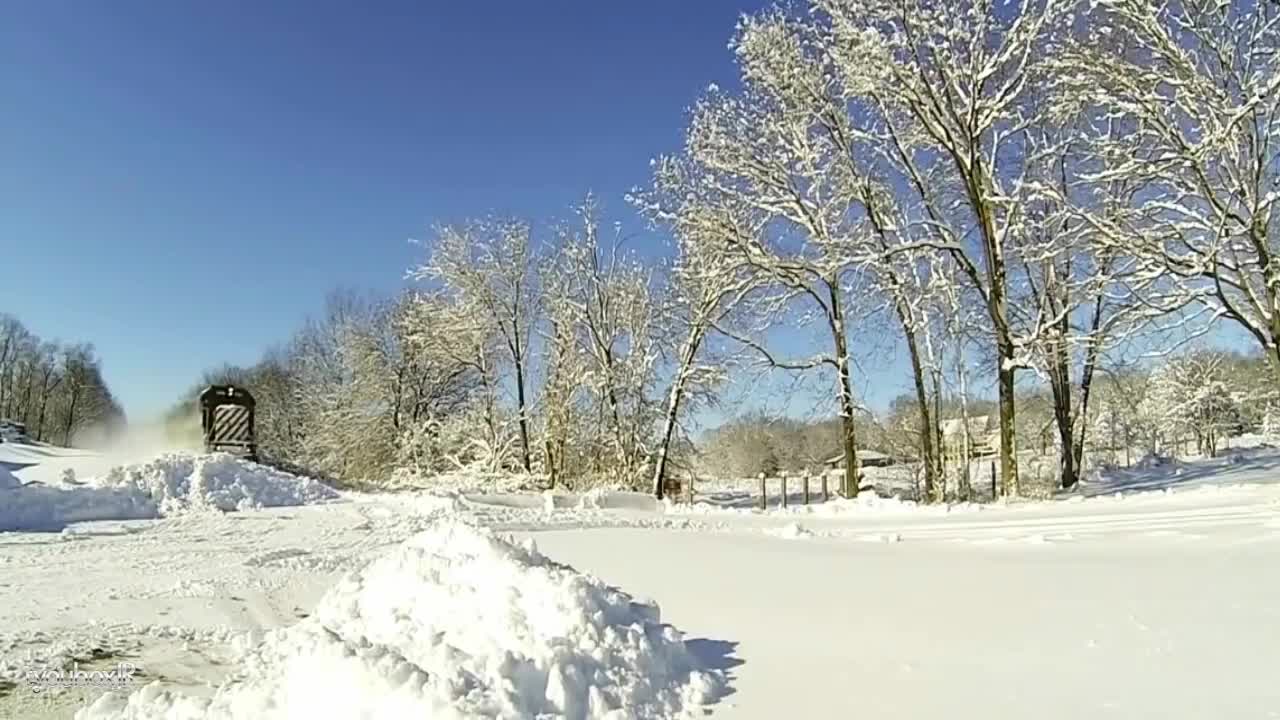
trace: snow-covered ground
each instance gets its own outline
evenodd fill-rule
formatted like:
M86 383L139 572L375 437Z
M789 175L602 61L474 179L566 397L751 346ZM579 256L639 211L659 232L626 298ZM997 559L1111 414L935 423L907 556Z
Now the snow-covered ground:
M1141 468L1093 478L1080 492L1047 502L930 507L868 497L758 512L732 495L707 495L691 508L624 494L344 494L337 499L288 491L286 507L255 507L255 501L212 503L233 512L179 510L152 518L71 522L53 532L0 532L0 665L12 678L0 687L0 717L285 717L382 717L406 708L428 717L594 717L611 705L634 707L634 717L673 717L705 707L716 717L1266 718L1280 716L1280 577L1272 569L1280 557L1280 450L1256 446L1213 460ZM81 488L117 489L191 497L182 482L134 483L92 467L98 458L55 455L12 473L21 483L38 479L62 491L67 467ZM34 689L22 673L42 665L137 669L118 695L100 699L103 683ZM281 474L263 482L270 489L302 487ZM255 703L275 698L275 716Z

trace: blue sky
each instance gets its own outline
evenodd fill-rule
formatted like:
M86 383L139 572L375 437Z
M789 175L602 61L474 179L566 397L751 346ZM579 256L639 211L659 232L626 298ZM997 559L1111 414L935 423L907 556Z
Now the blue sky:
M733 87L736 73L727 44L740 13L759 9L766 0L653 0L642 3L555 1L542 3L392 2L190 2L35 0L7 5L0 37L0 255L0 311L15 314L40 337L95 343L110 383L133 420L144 420L165 408L207 368L225 362L252 364L268 346L285 340L334 288L392 292L423 253L408 238L427 238L430 225L495 211L548 221L560 218L591 189L602 198L606 211L638 232L643 226L622 198L627 189L648 182L650 157L678 149L687 109L710 82ZM749 404L799 416L830 411L828 377L812 377L796 392L782 378L763 386L754 375L729 392L729 413ZM855 338L857 348L870 346L857 380L863 399L879 409L909 387L903 351L880 329ZM804 355L820 329L776 332L775 339ZM639 233L651 253L662 252L654 235Z
M678 147L686 109L708 83L731 84L735 69L726 46L739 13L763 5L749 0L658 0L644 3L290 2L163 3L128 0L106 3L52 0L10 4L0 27L0 83L7 101L0 113L0 311L14 313L41 337L91 341L97 346L109 381L133 418L140 420L166 406L206 368L224 361L247 363L292 332L333 287L393 290L421 251L406 242L437 222L497 210L553 219L593 188L615 215L631 216L621 194L648 179L650 157Z

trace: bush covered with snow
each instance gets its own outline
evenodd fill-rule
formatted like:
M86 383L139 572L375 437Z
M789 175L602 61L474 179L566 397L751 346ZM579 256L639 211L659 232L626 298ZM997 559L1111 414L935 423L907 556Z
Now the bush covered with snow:
M246 657L242 668L209 699L173 695L153 684L127 697L110 693L76 715L78 720L183 718L265 720L289 718L565 718L569 720L676 717L716 698L723 683L719 673L699 670L676 630L660 624L658 607L635 602L629 595L543 557L534 547L511 544L486 531L449 518L441 521L330 590L309 619L271 634Z

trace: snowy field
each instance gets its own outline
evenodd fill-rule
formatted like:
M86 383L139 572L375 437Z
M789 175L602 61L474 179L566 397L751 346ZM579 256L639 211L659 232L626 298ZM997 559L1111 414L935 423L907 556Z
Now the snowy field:
M1046 502L932 507L869 497L759 512L728 490L706 494L691 508L624 494L337 494L316 483L220 457L169 455L113 470L98 456L0 444L0 546L0 712L0 718L553 717L897 718L1280 717L1280 574L1280 451L1267 447L1238 450L1220 459L1142 468L1094 478L1079 493ZM107 696L102 681L55 687L31 682L32 668L117 669L124 663L134 672Z

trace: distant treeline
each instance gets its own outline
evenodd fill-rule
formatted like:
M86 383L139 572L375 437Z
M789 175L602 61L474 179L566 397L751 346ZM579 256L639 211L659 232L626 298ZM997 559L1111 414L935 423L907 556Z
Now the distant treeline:
M124 413L102 377L100 364L92 345L84 343L69 344L44 340L29 330L14 316L0 312L0 418L24 423L32 440L69 445L102 437L124 427Z

